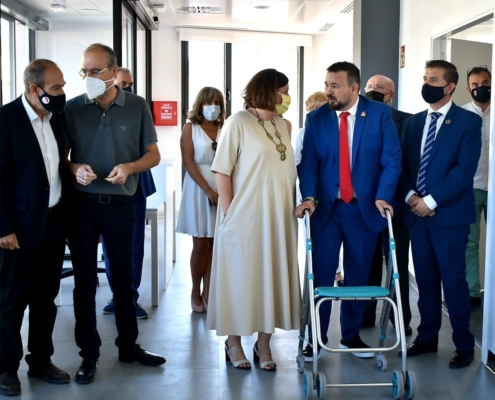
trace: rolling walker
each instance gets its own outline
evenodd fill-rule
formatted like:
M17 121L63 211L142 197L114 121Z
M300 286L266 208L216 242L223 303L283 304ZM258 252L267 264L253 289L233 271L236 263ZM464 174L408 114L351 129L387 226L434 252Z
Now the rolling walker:
M407 351L402 310L396 254L396 249L392 226L390 211L385 209L388 223L390 255L387 270L386 282L384 287L371 286L357 287L322 287L314 288L314 278L312 260L312 241L310 235L310 223L309 212L305 210L306 240L306 254L305 281L303 293L303 307L298 354L296 361L299 372L304 372L304 394L306 400L314 398L315 391L319 399L324 399L327 387L392 387L394 399L406 398L410 399L414 397L417 385L414 373L407 370ZM378 347L361 349L344 349L327 347L322 341L319 317L319 310L322 303L333 300L349 301L368 300L377 300L384 301L380 321L380 335ZM387 361L384 353L395 350L401 343L401 370L392 372L391 382L361 383L327 383L326 374L318 369L318 354L319 348L332 353L367 352L376 352L376 364L384 373L387 369ZM305 333L308 322L313 327L312 331L313 359L312 372L305 370L304 365L303 345L306 341ZM392 347L384 347L390 311L393 310L397 337ZM393 300L395 292L396 304Z

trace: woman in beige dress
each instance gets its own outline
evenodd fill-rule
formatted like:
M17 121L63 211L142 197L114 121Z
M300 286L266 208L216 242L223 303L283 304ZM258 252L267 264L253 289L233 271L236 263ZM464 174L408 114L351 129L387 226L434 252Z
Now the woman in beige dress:
M297 260L297 223L294 216L295 200L295 174L294 153L285 121L279 116L288 109L290 102L288 78L283 74L271 68L255 74L246 87L243 94L246 110L235 113L227 120L223 128L212 169L215 173L219 197L210 289L210 303L207 321L208 328L216 330L218 335L229 335L225 344L226 358L237 368L250 370L251 364L246 358L241 345L241 336L248 336L258 331L258 339L253 350L253 356L263 370L273 371L277 368L270 351L270 339L276 328L287 330L298 329L300 324L301 295L300 291Z

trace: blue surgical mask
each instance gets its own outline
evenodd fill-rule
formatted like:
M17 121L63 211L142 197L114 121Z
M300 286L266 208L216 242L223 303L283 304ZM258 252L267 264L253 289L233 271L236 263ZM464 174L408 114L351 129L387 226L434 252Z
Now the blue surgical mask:
M132 88L129 86L125 88L122 88L122 90L127 92L132 93Z

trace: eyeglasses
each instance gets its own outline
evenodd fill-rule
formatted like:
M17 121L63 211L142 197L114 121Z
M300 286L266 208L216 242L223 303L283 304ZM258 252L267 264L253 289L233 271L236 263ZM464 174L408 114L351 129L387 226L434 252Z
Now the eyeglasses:
M469 76L472 71L475 70L479 70L477 69L483 70L489 72L488 67L485 65L482 65L478 66L471 68L467 70L467 75Z
M89 76L95 77L100 75L110 67L108 66L102 70L94 69L87 71L85 69L81 68L79 72L79 74L83 79Z
M379 90L387 90L391 92L393 91L389 89L384 87L384 86L379 84L377 85L368 85L367 84L366 89L370 89L370 90L374 89Z
M217 142L215 141L216 142L212 142L212 147L213 151L216 151L217 147Z

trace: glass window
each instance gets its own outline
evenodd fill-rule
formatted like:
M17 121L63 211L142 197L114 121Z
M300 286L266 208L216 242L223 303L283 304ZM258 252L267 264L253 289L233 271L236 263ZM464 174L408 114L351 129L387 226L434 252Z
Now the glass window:
M134 77L134 81L138 83L134 90L136 94L146 99L146 31L144 27L143 28L139 22L137 25L137 46L136 53L137 61L137 69L136 73Z
M2 83L2 104L6 104L13 100L12 90L14 89L15 84L12 78L13 72L11 65L14 61L12 56L13 48L11 44L11 40L13 37L13 26L12 22L2 17L1 20L1 34L2 54L1 58L2 76L1 75Z
M296 46L268 45L245 43L232 43L232 113L239 111L243 109L244 102L242 98L242 93L248 82L256 73L264 69L273 68L285 74L289 79L289 93L291 96L291 104L288 111L284 114L284 118L290 121L292 125L292 137L297 131L299 125L298 108L299 110L298 97L298 55Z
M21 22L17 21L15 23L15 76L16 76L15 80L16 84L15 89L15 97L20 96L24 91L24 86L23 77L24 71L30 61L29 58L29 28Z
M116 60L121 64L118 65L129 69L134 77L135 70L133 72L133 63L134 51L133 44L134 20L131 14L127 12L125 8L123 10L122 45L122 60Z
M198 41L189 41L189 106L188 110L191 110L198 93L202 88L207 86L217 88L225 95L224 90L225 83L224 74L224 43L220 42Z

